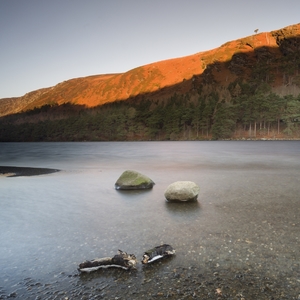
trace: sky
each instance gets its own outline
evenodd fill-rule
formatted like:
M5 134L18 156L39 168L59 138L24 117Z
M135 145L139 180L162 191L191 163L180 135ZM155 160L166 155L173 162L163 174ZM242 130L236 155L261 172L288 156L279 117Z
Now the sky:
M185 56L216 48L229 41L253 35L256 28L261 32L276 30L291 25L300 23L300 1L290 0L281 1L273 0L125 0L0 0L0 98L21 96L28 92L42 88L53 86L65 80L98 74L117 73L125 72L137 67L158 61Z

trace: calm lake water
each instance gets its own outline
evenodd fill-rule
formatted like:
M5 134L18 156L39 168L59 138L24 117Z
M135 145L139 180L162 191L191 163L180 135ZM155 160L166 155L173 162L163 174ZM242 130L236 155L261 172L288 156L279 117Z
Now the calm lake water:
M0 299L12 296L22 299L46 299L46 294L51 299L76 299L72 295L90 284L106 284L116 286L116 281L125 271L102 271L93 277L82 277L77 275L77 267L83 260L115 255L119 249L136 254L140 261L145 250L164 243L171 244L176 250L176 256L154 268L147 275L140 265L135 276L137 293L144 282L156 274L167 274L177 268L200 268L204 274L227 274L250 271L273 281L281 293L290 293L290 299L300 299L300 141L207 141L201 142L145 142L57 143L0 143L0 166L54 168L62 171L46 175L27 177L0 177ZM167 203L164 198L164 192L168 185L179 180L193 181L201 187L197 203ZM154 189L146 191L118 191L114 189L115 182L125 169L133 169L150 177L155 183ZM122 284L129 285L129 276L123 279ZM114 296L124 299L116 291Z

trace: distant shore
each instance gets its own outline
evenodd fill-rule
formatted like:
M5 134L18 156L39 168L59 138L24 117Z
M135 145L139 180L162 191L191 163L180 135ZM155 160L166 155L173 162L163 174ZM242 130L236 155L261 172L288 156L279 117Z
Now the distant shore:
M8 177L27 176L33 176L49 174L61 171L57 169L41 168L22 167L6 166L0 166L0 177L3 176Z

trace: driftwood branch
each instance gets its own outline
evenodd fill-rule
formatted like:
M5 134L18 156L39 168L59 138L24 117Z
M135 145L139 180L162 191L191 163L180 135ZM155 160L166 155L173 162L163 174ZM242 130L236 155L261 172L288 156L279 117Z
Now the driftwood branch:
M127 270L136 268L137 260L135 254L128 254L122 250L118 250L118 254L112 257L106 257L94 259L89 261L88 260L80 264L78 270L81 272L90 272L95 271L102 268L108 268L112 267L121 268ZM145 264L152 263L152 262L165 257L170 256L175 254L173 247L167 244L164 244L145 251L142 259L142 263Z
M107 257L94 259L90 261L86 261L80 264L78 270L81 272L88 272L95 271L101 268L105 268L114 267L121 268L127 270L131 269L136 267L137 260L134 254L127 254L126 252L119 250L119 253L113 257Z
M167 244L163 244L163 245L155 247L152 249L145 251L142 261L143 264L147 264L167 256L174 255L175 253L175 251L172 246L171 246Z

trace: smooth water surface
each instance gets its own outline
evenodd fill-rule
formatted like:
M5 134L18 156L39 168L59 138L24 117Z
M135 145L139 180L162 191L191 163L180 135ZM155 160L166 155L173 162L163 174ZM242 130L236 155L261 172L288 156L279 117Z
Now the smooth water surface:
M267 274L276 280L282 275L286 281L283 285L293 287L291 293L296 298L300 292L300 271L299 267L300 251L300 141L213 141L207 142L121 142L83 143L0 143L0 166L35 167L61 169L58 173L29 177L0 177L0 294L33 298L39 293L34 291L34 284L26 284L26 280L42 286L49 284L59 286L60 281L65 282L63 287L66 294L74 284L85 284L81 277L72 277L77 271L78 264L87 259L115 255L119 249L135 254L140 261L144 251L162 243L171 244L176 250L176 256L155 272L164 272L179 267L188 268L192 266L202 268L205 272L251 270ZM164 198L164 192L168 185L179 180L192 180L201 187L197 203L167 203ZM133 169L150 177L155 183L154 189L145 191L118 191L114 189L114 184L125 169ZM142 282L147 277L139 266L137 278ZM111 279L97 274L102 283Z

